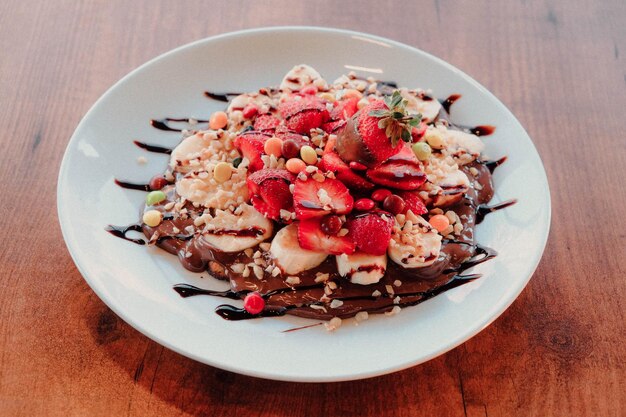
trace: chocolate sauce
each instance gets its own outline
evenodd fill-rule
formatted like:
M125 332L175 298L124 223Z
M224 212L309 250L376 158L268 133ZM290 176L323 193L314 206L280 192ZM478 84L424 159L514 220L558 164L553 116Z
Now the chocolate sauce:
M333 317L349 318L360 311L379 313L391 310L396 305L403 307L417 304L445 291L476 279L480 275L462 275L464 271L496 256L495 251L474 243L474 228L487 214L513 204L513 201L490 206L486 205L493 195L491 180L491 171L505 160L486 162L477 161L462 168L473 182L480 183L481 187L471 187L460 201L449 208L457 213L462 219L464 229L455 240L444 239L438 260L428 267L410 269L389 261L385 275L379 283L365 286L351 283L346 277L339 276L334 258L330 256L318 267L297 274L300 283L292 286L286 284L282 276L275 277L265 271L260 280L251 273L246 277L231 270L232 264L250 264L255 260L244 253L223 253L206 244L199 234L180 235L180 231L193 224L192 218L173 217L162 209L166 202L149 208L163 210L164 220L156 229L143 225L143 232L154 243L169 252L177 255L185 268L197 272L207 270L216 278L230 281L231 289L227 291L206 290L183 284L177 285L174 289L183 297L198 295L212 295L234 299L242 299L251 291L258 291L266 301L266 308L261 315L254 316L237 307L225 305L219 306L215 313L228 320L239 320L251 318L289 314L309 318L327 320ZM325 287L329 281L337 285L325 302L320 301L325 295ZM163 189L171 202L175 199L175 186L169 185ZM339 308L330 309L328 304L332 298L344 302ZM264 232L253 228L245 232L247 236L256 236ZM328 273L328 281L316 282L317 275ZM201 213L201 209L188 205L189 212ZM403 284L397 288L392 285L399 279ZM476 168L475 175L469 175L470 168ZM374 291L378 291L381 296L373 296ZM230 233L218 230L211 233ZM131 230L138 230L135 224Z
M505 156L497 160L483 162L484 165L489 169L490 173L494 174L493 173L497 167L503 164L507 160L507 156Z
M242 93L216 93L208 91L205 91L204 94L207 97L211 99L223 102L227 102L229 101L229 97L233 96L237 96L241 94Z
M512 199L504 202L499 203L492 206L484 205L479 205L478 208L476 218L476 225L482 222L487 214L503 209L510 206L514 205L517 201L516 199Z
M173 288L181 297L186 298L197 295L209 295L228 298L236 300L242 298L244 294L230 290L222 291L216 291L212 290L202 289L198 287L187 284L176 284Z
M255 315L248 312L245 309L226 304L216 307L215 311L218 315L227 320L235 321L265 317L272 317L283 316L292 307L280 307L276 308L272 307L266 308L259 314Z
M190 118L165 118L163 119L151 119L150 124L155 128L159 130L177 132L181 132L185 129L181 129L171 126L170 123L183 123L187 124L187 127L196 126L190 124ZM195 121L198 123L208 123L208 120L199 120L199 119Z
M453 94L451 95L445 99L440 101L441 104L445 111L449 114L450 114L450 108L456 101L462 97L462 95L460 94Z
M109 226L106 230L113 235L138 244L145 244L145 240L126 237L128 231L142 231L149 240L147 244L154 244L177 256L185 268L195 272L208 271L216 278L229 281L231 289L224 291L218 291L203 289L186 284L175 285L174 290L182 297L210 295L239 301L252 291L259 292L267 303L260 315L253 315L241 308L223 303L214 311L226 320L240 320L289 314L309 318L327 320L333 317L349 318L361 311L380 313L390 311L396 306L402 307L416 305L441 293L479 278L480 274L462 275L465 271L496 256L495 251L475 243L474 228L488 214L514 204L514 200L487 206L493 195L491 176L495 168L505 161L505 157L499 160L486 162L477 161L461 168L473 184L458 203L450 207L462 220L464 228L455 239L444 239L437 260L430 266L412 269L403 267L390 260L383 278L377 284L361 285L350 282L349 277L340 277L334 256L330 256L317 267L296 274L300 282L295 285L288 284L283 276L274 276L264 271L261 278L257 278L250 270L248 276L232 271L233 264L252 264L256 260L245 253L223 253L208 245L199 233L181 231L193 226L193 218L202 213L202 208L196 208L188 203L185 207L191 215L181 217L164 209L165 204L176 200L175 187L170 185L163 189L168 199L159 205L145 208L160 210L164 216L163 222L155 228L136 224L125 227ZM441 120L447 120L452 128L468 130L479 137L492 134L496 127L486 125L467 127L452 124L447 118L452 104L462 96L454 94L440 102L447 115L440 114ZM151 120L151 125L160 130L180 132L174 123L188 123L190 119L167 119ZM215 230L210 233L254 237L264 234L264 230L255 227L245 230ZM173 149L134 141L136 145L148 151L169 154ZM215 93L206 91L205 95L212 99L225 102L240 93ZM116 184L131 189L150 191L148 184L135 184L115 180ZM378 82L379 91L396 89L397 85L391 82ZM331 299L343 302L336 308L330 308ZM430 96L422 93L421 100L435 100ZM478 175L468 175L471 167L478 170ZM321 274L327 274L327 279L321 283L318 279ZM358 271L370 271L376 267L361 267ZM269 253L261 251L265 260L269 260ZM459 190L445 190L452 195ZM395 287L396 281L401 281L402 285ZM329 293L329 283L334 283ZM321 325L317 323L303 328Z
M166 154L168 155L172 153L173 149L145 143L135 140L132 142L137 146L150 152L157 153Z
M130 183L130 182L121 181L117 179L114 179L114 183L123 188L128 189L144 191L151 191L149 184Z
M145 245L146 242L140 238L135 239L127 237L126 234L131 231L142 232L142 227L138 224L134 224L126 226L116 226L110 225L105 228L106 231L115 236L134 243L141 245Z

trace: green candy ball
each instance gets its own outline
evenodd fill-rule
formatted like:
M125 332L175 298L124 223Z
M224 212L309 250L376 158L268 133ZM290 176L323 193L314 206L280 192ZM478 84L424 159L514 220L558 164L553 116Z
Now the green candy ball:
M152 206L157 204L163 201L167 198L165 193L162 191L152 191L147 194L146 199L146 205L148 206Z
M420 161L424 161L428 159L432 152L431 148L427 143L423 142L419 142L412 145L412 149L415 155Z

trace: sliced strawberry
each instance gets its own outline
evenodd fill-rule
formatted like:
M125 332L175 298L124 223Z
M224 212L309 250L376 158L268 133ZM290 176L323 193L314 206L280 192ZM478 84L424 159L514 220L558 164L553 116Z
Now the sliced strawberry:
M419 142L423 138L425 134L427 129L427 125L426 123L422 121L417 127L413 127L411 131L412 141L415 142Z
M343 183L336 179L326 178L321 182L309 177L305 180L298 178L295 183L293 196L297 219L305 219L324 216L331 213L340 214L344 214L349 213L352 209L354 200L349 191Z
M420 215L424 214L428 212L428 210L422 199L417 192L407 191L400 191L395 193L404 200L405 204L405 208L402 213L406 213L409 209L416 215Z
M334 173L337 179L341 181L348 187L352 189L367 190L374 188L374 184L357 174L341 159L337 153L333 152L328 152L323 155L320 164L320 168L324 171L329 171Z
M309 144L310 144L310 140L305 136L296 132L289 130L285 125L277 126L274 135L279 138L284 142L287 140L294 140L299 146L303 146Z
M395 160L391 159L386 162L373 169L368 169L366 175L373 183L388 187L404 190L414 190L420 187L426 180L426 175L422 170L420 164L413 161L401 160Z
M354 115L358 111L358 107L357 107L359 99L357 98L350 98L335 102L335 106L331 112L330 116L332 120L346 120Z
M298 224L298 239L300 246L304 249L323 251L328 253L337 255L344 254L352 254L355 250L355 242L346 236L335 236L324 233L321 228L322 217L313 218L301 220Z
M356 117L358 117L358 132L369 153L373 156L376 163L383 162L400 151L402 147L402 140L398 141L395 147L392 144L384 129L382 129L378 126L380 119L370 115L370 112L378 110L388 110L387 105L381 101L373 101L362 109Z
M335 120L337 121L332 121L324 123L321 127L323 130L329 134L336 134L345 127L346 123L344 120Z
M356 247L362 252L374 255L381 255L385 254L390 243L392 228L394 223L392 214L380 211L382 212L370 213L354 217L347 222L347 227L349 231L348 236L356 243Z
M233 144L238 148L242 155L250 161L248 168L248 172L254 172L263 168L264 166L261 156L264 151L264 146L265 142L271 135L254 131L249 131L236 137Z
M280 216L280 210L293 211L293 198L289 188L290 184L295 180L295 176L287 170L281 169L263 169L248 176L247 180L247 184L252 204L254 208L268 218L275 220L282 220Z
M280 119L270 114L264 114L258 116L255 121L253 126L255 130L260 131L274 130L280 123Z
M285 123L288 128L302 134L308 134L311 129L320 127L325 122L329 119L329 114L323 101L315 95L307 95L305 96L295 96L279 105L279 111L285 120Z
M387 161L405 161L417 164L419 165L420 163L415 154L412 150L410 143L402 142L403 146L399 149L397 153L391 156Z
M329 136L323 151L324 154L335 151L336 140L336 136Z

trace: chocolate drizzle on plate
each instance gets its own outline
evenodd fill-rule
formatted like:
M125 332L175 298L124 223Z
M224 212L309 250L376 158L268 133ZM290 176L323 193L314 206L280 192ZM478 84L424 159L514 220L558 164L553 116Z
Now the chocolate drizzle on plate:
M149 184L145 183L134 183L123 181L117 180L119 179L114 179L115 184L121 187L122 188L134 190L145 191L147 192L151 190Z
M176 125L184 124L188 128L192 128L198 123L208 123L208 120L195 119L189 118L164 118L162 119L151 119L150 124L155 128L162 131L181 132L187 129L174 126Z
M128 232L134 231L135 232L142 232L142 227L138 224L133 224L126 226L116 226L110 225L105 228L106 231L115 236L134 243L141 245L145 245L145 240L138 238L134 239L127 236Z
M229 97L233 97L242 94L240 93L219 93L207 91L205 91L204 94L207 97L214 100L223 102L227 102L229 101Z

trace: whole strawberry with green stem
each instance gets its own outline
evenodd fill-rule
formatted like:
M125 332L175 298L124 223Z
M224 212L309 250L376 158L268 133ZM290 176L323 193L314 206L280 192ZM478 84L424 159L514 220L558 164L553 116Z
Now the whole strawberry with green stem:
M411 129L420 124L421 114L409 114L406 108L407 100L402 97L397 89L392 95L385 97L384 101L376 100L367 105L349 119L345 127L337 136L336 149L343 160L349 162L356 161L371 167L378 165L397 153L402 149L402 142L408 142L412 141Z

